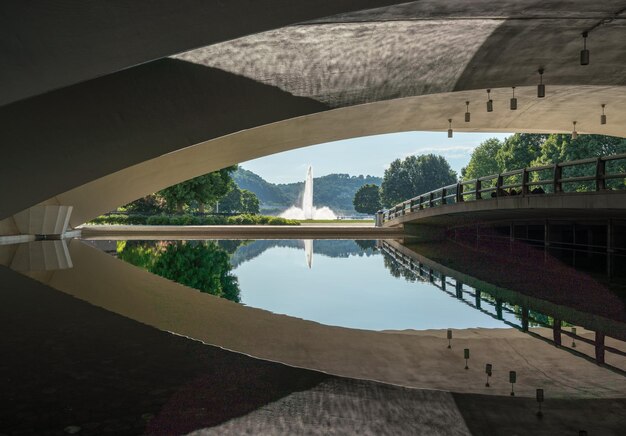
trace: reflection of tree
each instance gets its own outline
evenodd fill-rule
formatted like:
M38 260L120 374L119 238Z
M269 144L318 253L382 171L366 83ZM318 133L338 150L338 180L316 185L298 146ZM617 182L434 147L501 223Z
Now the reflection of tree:
M365 253L368 256L377 248L376 245L377 244L376 240L355 240L355 242Z
M376 245L376 241L372 240L315 240L315 247L314 251L315 255L321 255L333 258L347 258L351 256L368 257L377 253ZM266 251L275 247L300 249L304 249L304 245L302 240L258 240L254 241L248 241L237 248L234 252L227 248L229 241L219 241L218 244L232 253L231 264L236 267L261 255Z
M152 244L146 243L123 244L118 247L118 257L133 264L147 269L151 272L179 283L213 295L219 296L236 302L240 302L240 292L237 279L231 272L230 259L228 253L213 242L183 241Z
M384 259L384 266L388 269L390 273L393 277L398 278L402 277L409 282L413 283L418 280L418 275L410 270L403 266L390 255L384 252L383 251Z

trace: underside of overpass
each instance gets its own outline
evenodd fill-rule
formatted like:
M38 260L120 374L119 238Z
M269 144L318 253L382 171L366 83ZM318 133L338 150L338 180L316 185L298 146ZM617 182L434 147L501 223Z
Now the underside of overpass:
M626 2L622 0L427 0L404 2L393 0L137 0L130 2L91 0L4 0L0 5L0 312L5 334L0 431L37 434L58 432L87 434L126 433L174 434L202 429L227 434L324 432L353 432L357 426L375 434L514 434L522 428L535 435L591 428L590 434L620 434L626 407L624 370L608 372L597 355L594 361L562 350L559 316L595 330L595 345L604 352L604 331L624 338L623 302L583 274L547 274L533 296L503 288L493 294L499 299L506 291L527 310L537 307L552 315L554 344L508 328L455 330L454 359L445 345L446 331L374 331L332 326L231 302L147 272L74 239L15 244L12 235L57 235L116 207L182 181L247 160L335 140L405 131L447 131L449 118L455 131L569 133L575 120L578 132L626 137ZM548 222L586 209L586 227L572 222L572 240L585 231L589 240L603 232L606 251L612 250L611 224L598 230L598 217L626 218L623 195L614 191L564 196L490 198L428 210L419 218L426 224L454 226L460 216L480 221L522 219L526 238L533 234L532 220L545 220L544 244L551 243ZM476 356L493 357L501 382L485 391L482 362ZM457 298L462 301L463 281L477 283L483 278L445 269L438 276L445 289L447 275L456 277ZM549 409L544 420L536 419L534 396L538 386L546 387ZM517 399L509 396L506 372L518 369ZM508 281L516 280L501 263L492 247L493 264ZM472 348L471 368L462 369L462 346ZM555 300L544 298L556 281L565 282ZM585 32L591 63L579 64ZM426 260L416 255L407 263L422 270ZM571 282L584 289L571 305ZM517 233L513 223L506 248L510 252ZM508 110L513 86L519 109ZM133 422L134 428L115 427L113 420ZM547 86L544 99L536 96L539 81ZM495 111L484 110L489 88ZM468 255L478 264L482 255L477 248ZM521 269L525 285L535 270ZM410 224L415 217L405 217L391 224ZM609 123L599 123L603 104ZM472 122L463 122L468 101ZM476 287L474 298L481 303L481 291ZM427 268L432 282L434 261Z
M0 234L14 234L19 230L11 217L40 203L74 207L69 226L75 226L115 207L184 180L233 164L273 153L339 139L410 130L446 130L450 118L456 131L568 132L576 120L579 132L626 136L626 52L623 47L626 31L626 15L622 1L589 2L584 0L556 1L424 1L404 3L383 0L318 2L268 1L210 2L150 3L151 13L146 15L143 2L135 2L122 12L117 6L64 0L33 9L25 1L2 4L0 17L3 41L0 102L1 184L20 189L4 189L0 212ZM589 66L578 63L584 32L588 32ZM545 99L536 98L540 67L547 90ZM516 112L507 108L513 85L520 105ZM490 114L483 108L490 88L496 109ZM465 101L470 101L472 123L464 123ZM605 104L609 123L600 125L601 104ZM53 31L58 23L64 23L65 32Z

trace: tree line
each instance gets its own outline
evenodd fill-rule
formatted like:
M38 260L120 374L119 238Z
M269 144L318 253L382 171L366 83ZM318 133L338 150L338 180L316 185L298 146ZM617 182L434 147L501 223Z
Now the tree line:
M461 172L461 180L469 180L523 168L614 154L626 153L626 139L602 135L580 135L574 140L570 134L521 134L517 133L502 140L495 138L487 139L474 149L468 164ZM458 182L457 175L444 157L431 154L395 159L385 171L381 186L369 184L363 186L356 192L353 201L356 210L362 213L373 214L380 209L389 207L416 196ZM576 173L585 170L578 168L573 170L570 176L585 175ZM626 172L626 168L618 168L615 172Z
M194 178L167 188L125 205L123 209L132 213L150 215L165 213L181 213L196 212L203 213L208 210L225 213L234 213L255 214L259 213L259 200L253 192L238 188L233 179L233 173L239 168L235 165Z

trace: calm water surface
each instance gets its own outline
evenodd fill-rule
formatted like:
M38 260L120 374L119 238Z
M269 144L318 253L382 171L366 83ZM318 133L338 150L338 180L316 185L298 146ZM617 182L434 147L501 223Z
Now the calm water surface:
M465 328L479 327L490 328L510 327L510 322L520 322L513 306L510 311L501 311L501 319L472 307L463 299L441 289L441 277L436 277L433 284L428 277L420 277L405 270L375 241L331 240L260 240L256 241L139 241L117 242L116 256L171 279L207 292L220 295L218 288L225 290L221 295L246 305L330 325L362 329L383 330ZM495 306L494 302L485 299L483 306ZM209 270L214 276L203 279ZM464 290L469 291L474 289L464 284Z

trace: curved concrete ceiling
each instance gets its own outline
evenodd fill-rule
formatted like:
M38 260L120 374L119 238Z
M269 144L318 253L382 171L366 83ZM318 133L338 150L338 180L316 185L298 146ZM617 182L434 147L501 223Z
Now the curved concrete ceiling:
M540 132L569 133L574 119L579 133L592 133L626 137L626 112L607 107L608 124L602 126L599 119L601 103L608 101L618 102L615 107L626 105L626 88L589 87L549 87L546 99L536 99L536 87L524 87L517 90L519 109L511 112L508 107L509 89L493 89L494 112L486 113L484 90L466 91L406 98L354 106L298 117L227 135L157 157L103 177L48 199L44 204L74 205L70 225L74 227L127 202L196 176L240 162L301 147L348 138L414 130L445 131L448 126L447 118L452 118L454 130L469 132ZM466 100L474 101L471 123L462 122Z
M288 13L279 19L317 20L223 42L100 77L0 107L0 142L3 146L0 173L1 184L20 188L3 192L0 220L50 198L70 198L64 194L146 162L207 141L214 147L201 166L208 171L265 154L335 139L404 130L446 129L446 118L460 119L466 98L474 104L486 100L485 88L504 88L493 92L496 100L506 100L511 86L518 86L519 112L497 111L491 119L473 118L471 129L478 131L567 131L576 118L582 131L623 135L616 122L623 117L626 55L623 43L626 33L622 1L592 2L582 0L502 1L479 0L471 2L429 0L359 12L355 1L325 2L301 10L285 1L267 2L240 15L255 23L254 11L267 5L257 19L264 24L237 27L237 32L212 34L211 43L280 24L267 18L273 7L282 5ZM144 60L143 46L155 56L182 49L201 39L195 25L183 26L196 9L190 6L180 16L176 49L157 39L154 32L167 17L161 8L140 24L153 30L119 49L120 63L111 52L132 23L127 16L112 21L110 29L98 21L92 32L77 23L67 31L73 39L83 31L88 42L100 31L102 39L93 49L103 57L96 74L66 51L53 49L64 39L62 33L44 41L33 25L16 21L10 28L33 33L20 39L25 49L19 54L36 65L47 62L44 76L57 77L78 63L67 84ZM96 210L104 211L149 192L145 189L164 185L165 177L150 183L138 182L148 173L131 178L139 183L131 199L124 193L115 204L103 199L103 207L75 208L76 216L88 220ZM29 95L61 85L44 84L40 90L28 87L37 81L26 73L20 86L12 79L0 82ZM532 96L539 66L545 67L549 98L538 100ZM582 30L590 30L591 65L582 67L578 62ZM601 103L606 103L611 123L604 129L590 127ZM270 137L278 136L276 146L250 136L246 128ZM77 7L70 20L103 10ZM4 21L21 7L4 5ZM176 181L198 174L189 168L182 176L166 177ZM245 151L230 142L248 136ZM359 5L367 7L396 3L372 0ZM354 11L323 19L313 15ZM284 130L273 128L273 123L294 119L283 124ZM47 8L41 16L59 16ZM314 126L328 132L309 132ZM191 44L186 34L197 36ZM21 65L14 59L6 65Z
M91 0L56 0L41 2L18 0L5 0L0 5L0 106L52 90L67 86L194 48L295 23L347 12L401 3L393 0L255 0L208 1L204 0L137 0L122 2Z

